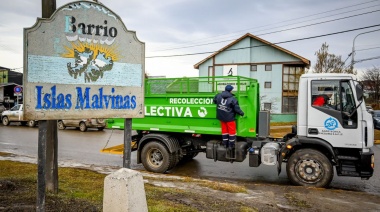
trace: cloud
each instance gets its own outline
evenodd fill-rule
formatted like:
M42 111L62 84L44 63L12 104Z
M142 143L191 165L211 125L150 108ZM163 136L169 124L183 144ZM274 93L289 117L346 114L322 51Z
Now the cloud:
M380 1L363 1L359 2L355 0L340 1L282 0L262 1L242 0L210 0L206 1L196 0L167 0L163 1L147 0L142 1L138 0L120 1L103 0L102 3L121 17L128 30L136 31L138 38L146 44L146 56L157 55L173 55L216 51L248 32L257 35L318 22L380 9ZM0 11L2 15L0 22L0 65L11 68L23 66L23 28L30 27L35 24L37 17L41 17L41 0L14 0L3 2ZM377 24L380 19L380 11L369 14L343 20L297 29L259 36L264 39L273 43L332 33ZM329 36L294 42L278 45L311 60L313 65L316 58L314 54L325 41L330 46L329 51L346 59L352 48L354 37L360 33L374 29L374 28L350 32ZM192 56L146 59L146 68L150 75L160 75L173 76L193 74L197 74L197 70L193 70L193 65L210 55L208 54ZM357 49L380 46L379 36L380 32L359 36L356 40ZM354 58L363 59L380 55L380 49L358 51ZM355 67L364 69L374 66L380 66L380 59L357 63ZM57 0L57 8L69 2L68 0ZM333 16L332 15L350 11L354 12ZM167 49L173 50L160 51ZM220 42L215 44L209 43Z

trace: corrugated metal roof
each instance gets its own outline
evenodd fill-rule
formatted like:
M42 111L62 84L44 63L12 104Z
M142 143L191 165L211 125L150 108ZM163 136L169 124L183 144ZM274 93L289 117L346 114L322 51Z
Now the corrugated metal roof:
M194 65L194 68L197 69L199 68L199 65L203 63L209 59L222 52L226 49L234 45L240 41L247 37L250 37L259 41L266 44L278 49L299 59L309 67L310 66L310 62L309 60L294 53L288 50L278 46L274 44L255 36L249 33L248 33L226 46L219 50L203 60Z
M13 85L20 86L22 87L23 86L15 83L0 83L0 87L4 87Z

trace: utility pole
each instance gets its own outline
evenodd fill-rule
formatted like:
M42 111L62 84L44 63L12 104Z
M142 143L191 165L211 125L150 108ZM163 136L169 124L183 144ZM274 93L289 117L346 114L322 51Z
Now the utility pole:
M37 196L37 206L36 211L40 212L44 212L45 210L46 185L51 192L58 193L58 171L57 150L58 146L57 127L57 120L39 120L38 143L38 161ZM42 8L42 18L50 18L56 9L56 0L41 0Z
M374 30L366 32L360 33L354 37L353 41L353 45L351 55L351 70L353 71L355 60L354 61L355 51L355 42L356 38L360 35L369 33L377 31L379 31L380 29L375 29L377 30Z

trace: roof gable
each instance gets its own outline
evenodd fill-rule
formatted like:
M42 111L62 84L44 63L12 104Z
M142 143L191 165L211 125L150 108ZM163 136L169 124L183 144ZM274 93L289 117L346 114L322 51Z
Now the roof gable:
M261 42L265 44L273 47L279 50L295 57L299 59L308 66L310 65L310 61L309 60L294 53L288 50L269 42L253 35L249 33L247 33L238 39L219 50L209 56L196 64L194 66L195 69L198 69L201 64L205 62L209 59L220 53L233 46L242 40L248 37L252 38Z

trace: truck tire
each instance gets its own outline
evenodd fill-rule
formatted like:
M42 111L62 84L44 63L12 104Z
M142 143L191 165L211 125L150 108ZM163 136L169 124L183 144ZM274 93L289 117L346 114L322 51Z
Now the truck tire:
M287 163L287 175L292 183L296 185L316 187L327 187L331 182L333 178L334 173L332 164L326 156L320 152L316 150L312 149L300 149L291 155Z
M29 120L27 123L28 126L31 127L35 127L36 125L36 121L32 120Z
M80 122L79 126L79 130L82 132L83 132L87 131L87 127L85 123L84 122Z
M2 118L2 122L4 126L8 126L10 123L10 122L7 116L5 116Z
M180 155L176 152L170 154L171 160L170 158L171 163L169 165L168 170L171 170L173 168L180 162L179 156Z
M59 130L64 130L66 127L63 122L64 121L60 120L57 122L57 126Z
M159 142L147 142L149 143L145 144L142 150L141 156L141 160L146 170L157 173L163 173L169 170L170 166L173 166L173 160L174 158L172 153L171 155L165 145Z

